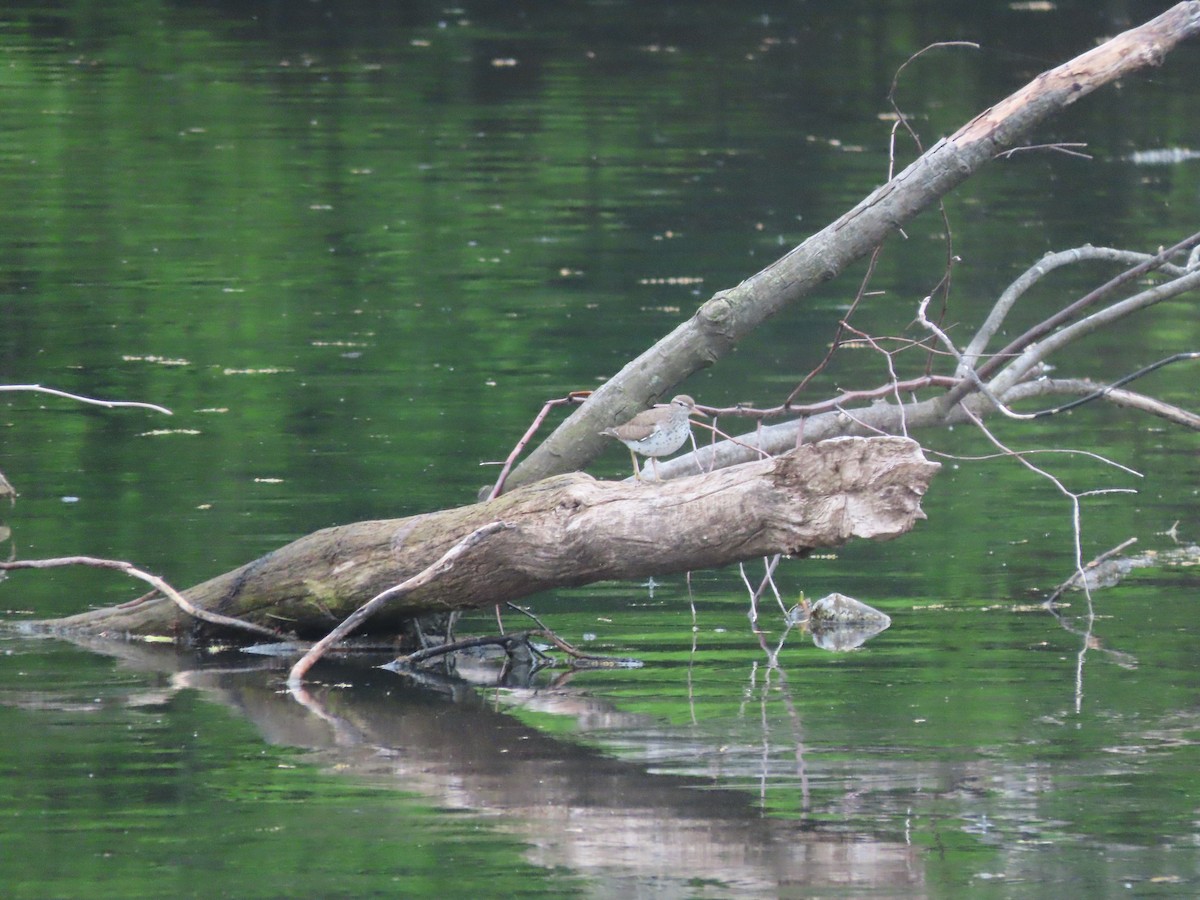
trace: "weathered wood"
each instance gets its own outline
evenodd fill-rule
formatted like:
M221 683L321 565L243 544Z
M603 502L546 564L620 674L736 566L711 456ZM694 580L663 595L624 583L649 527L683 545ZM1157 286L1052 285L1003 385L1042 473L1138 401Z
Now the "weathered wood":
M553 477L483 503L396 520L368 521L321 530L184 592L194 606L308 636L322 636L371 597L425 569L467 535L492 521L508 526L487 537L432 582L397 599L365 626L374 633L388 632L417 615L490 606L551 589L607 580L627 580L719 566L774 553L801 554L812 549L839 546L854 538L889 539L908 531L922 515L919 502L939 464L926 460L916 442L898 437L836 439L795 449L783 456L663 483L603 482L581 473ZM95 633L173 634L204 640L222 633L220 627L191 619L166 599L154 598L40 623L44 628Z

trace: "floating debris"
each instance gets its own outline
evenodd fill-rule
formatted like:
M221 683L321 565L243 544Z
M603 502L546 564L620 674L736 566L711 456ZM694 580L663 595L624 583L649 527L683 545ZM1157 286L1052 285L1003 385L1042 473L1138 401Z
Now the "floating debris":
M1166 148L1162 149L1137 151L1124 158L1135 165L1174 165L1200 158L1200 151L1183 148Z
M167 366L187 366L193 364L185 358L171 358L154 355L123 355L122 360L128 362L147 362Z

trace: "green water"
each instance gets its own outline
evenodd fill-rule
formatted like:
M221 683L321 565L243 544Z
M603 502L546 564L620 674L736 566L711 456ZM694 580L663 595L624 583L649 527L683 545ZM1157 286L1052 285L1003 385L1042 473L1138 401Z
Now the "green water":
M328 524L417 513L471 501L545 400L598 385L717 290L739 282L842 212L885 177L889 128L886 98L896 67L933 40L978 40L983 48L940 50L907 68L898 97L928 145L1041 70L1162 9L1161 5L1063 3L1047 13L1009 4L760 3L148 4L9 5L0 15L0 380L165 405L175 414L102 409L31 393L0 396L0 469L21 495L2 511L0 553L32 558L83 553L131 560L186 587ZM77 646L0 634L0 894L17 897L300 896L1194 896L1198 882L1196 570L1151 566L1087 604L1075 595L1061 623L1036 604L1072 571L1070 504L1050 485L1003 459L975 432L917 434L943 464L912 535L783 564L776 577L785 605L837 589L885 610L894 625L855 654L830 654L782 628L775 597L763 599L763 644L750 630L738 571L696 573L672 578L654 586L608 584L529 599L569 641L645 663L641 669L540 674L533 687L481 688L335 663L321 667L304 704L281 692L282 664L240 654L182 658L165 647ZM1189 45L1156 69L1085 99L1030 140L1086 141L1095 159L1032 153L990 167L947 199L958 265L948 320L963 334L1011 279L1045 252L1089 242L1150 250L1196 231L1200 164L1131 165L1134 150L1200 146L1200 56ZM1144 551L1195 539L1200 465L1194 436L1136 414L1090 407L1060 420L992 425L1012 446L1086 448L1141 472L1140 479L1081 455L1038 459L1073 489L1136 488L1083 501L1082 552L1087 559L1133 536ZM865 269L860 264L683 387L705 404L776 403L821 356ZM899 333L943 274L943 221L928 213L887 244L857 325ZM1063 357L1062 373L1114 377L1200 342L1194 299L1182 298ZM141 588L108 572L14 573L0 585L0 610L18 621L130 600ZM1010 333L1093 286L1109 272L1066 272L1015 311ZM843 352L807 395L881 383L888 373L875 354ZM1162 370L1138 386L1194 409L1196 364ZM590 470L600 478L627 474L628 455L617 446Z

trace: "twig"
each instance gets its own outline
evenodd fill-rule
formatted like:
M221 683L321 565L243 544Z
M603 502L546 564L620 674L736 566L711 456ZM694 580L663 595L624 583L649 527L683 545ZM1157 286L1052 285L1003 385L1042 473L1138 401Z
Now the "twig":
M1117 492L1133 492L1127 489L1116 489L1086 492L1081 494L1069 490L1059 479L1030 462L1023 453L1011 450L998 440L977 416L964 406L964 411L990 442L1003 452L1010 453L1029 470L1049 480L1071 502L1074 559L1075 569L1080 579L1086 603L1086 631L1076 662L1074 699L1076 713L1082 708L1083 688L1083 667L1095 619L1094 601L1084 571L1082 559L1082 530L1080 501L1083 496Z
M460 557L488 537L498 532L515 527L510 524L497 521L478 528L459 541L436 561L412 577L379 593L356 610L313 646L291 669L288 680L289 685L301 683L308 671L332 646L354 630L389 601L423 586L448 572Z
M1106 387L1086 379L1040 379L1035 382L1015 386L1004 394L1011 403L1028 396L1040 396L1045 393L1086 394L1090 396L1098 393L1102 399L1115 406L1144 412L1164 419L1174 424L1200 432L1200 415L1174 405L1143 394L1119 388ZM1058 408L1050 412L1061 412L1064 408Z
M903 125L920 154L925 155L925 148L919 136L897 104L896 95L901 74L907 66L928 51L953 47L967 47L978 51L979 44L963 41L937 42L926 46L908 58L896 71L887 98L898 123ZM931 295L940 294L942 307L938 317L939 321L944 319L950 295L954 264L960 260L954 253L953 231L943 197L939 197L937 207L944 226L946 259L943 275L931 291ZM895 140L896 126L892 130L889 149L888 180L894 178ZM934 359L931 354L926 361L925 374L931 374Z
M820 372L826 368L837 351L843 344L842 332L849 327L849 320L866 294L866 290L875 269L879 256L882 251L882 245L878 245L872 251L867 268L854 298L844 316L840 318L832 340L825 355L809 373L805 375L784 401L783 407L786 411L792 402Z
M783 600L779 590L774 580L773 573L782 558L782 554L775 554L769 561L764 556L764 564L766 568L766 572L764 579L770 586L785 619L787 616L787 608Z
M1200 352L1187 352L1175 354L1155 362L1106 385L1098 386L1084 396L1058 406L1033 413L1032 418L1045 417L1058 414L1112 394L1120 387L1172 363L1189 360L1200 359ZM1170 407L1176 414L1181 413L1191 416L1193 420L1189 427L1200 427L1200 418L1193 416L1185 411ZM1060 391L1073 383L1069 381L1062 381L1059 386ZM1170 405L1162 404L1165 408Z
M929 450L925 451L944 458L959 461L985 461L1000 458L1007 458L1014 455L1023 456L1030 456L1044 454L1078 455L1091 458L1138 478L1145 477L1143 473L1122 464L1092 451L1067 448L1038 448L1015 451L1000 445L1001 452L991 454L967 455L951 454L939 451Z
M510 452L504 463L496 482L486 499L494 499L501 494L508 476L516 460L545 420L551 409L558 406L582 402L592 392L588 391L570 392L565 398L547 401L534 419L525 433ZM497 616L499 622L499 613L497 609Z
M560 650L575 659L603 662L611 662L615 658L590 655L582 652L558 636L556 632L550 628L535 614L525 608L509 602L506 606L532 619L539 627L539 631L529 632L529 634L542 637L550 641Z
M34 384L27 384L23 385L0 385L0 392L37 392L65 398L88 404L96 405L108 408L124 407L145 408L168 415L173 415L172 410L153 404L134 401L115 401L92 398Z
M771 587L786 619L786 610L781 597L773 581L773 573L782 557L780 553L771 558L763 557L765 574L757 589L754 589L749 580L744 563L739 563L739 571L750 596L750 606L748 617L754 631L758 633L758 601L767 587Z
M1051 150L1071 156L1090 160L1094 158L1091 154L1081 152L1080 148L1085 148L1089 144L1080 142L1060 142L1052 143L1020 146L1011 148L998 154L996 159L1006 159L1018 153L1042 150Z
M537 631L530 634L545 638L560 650L574 659L602 663L621 663L626 661L620 658L599 656L585 653L579 650L564 640L551 630Z
M889 383L873 388L858 390L842 390L836 397L804 405L783 405L761 408L743 404L727 408L703 407L712 417L725 416L761 419L768 419L786 416L811 416L839 410L847 403L873 400L882 397L891 396L898 392L911 393L923 388L932 387L950 388L960 383L957 378L947 375L925 375ZM905 349L923 346L923 341L907 341ZM696 426L711 428L703 422L692 422ZM872 338L872 346L877 345L882 338ZM923 340L933 341L932 337Z
M902 347L892 351L885 350L871 334L863 332L858 332L860 338L885 358L889 377L888 386L892 387L891 394L896 402L896 407L900 416L899 433L906 437L908 436L907 418L899 384L899 378L895 366L895 354L902 352L909 347ZM927 369L926 376L932 374ZM933 351L931 347L930 354L931 360Z
M1081 638L1081 648L1078 655L1076 671L1077 685L1076 690L1077 698L1081 693L1082 666L1084 656L1089 649L1095 649L1106 654L1116 664L1127 669L1136 669L1139 664L1138 659L1129 653L1104 647L1093 633L1094 617L1090 596L1088 598L1088 613L1086 629L1079 629L1071 623L1059 608L1056 602L1064 590L1081 578L1077 572L1053 592L1043 603L1044 608L1052 615L1063 629ZM1137 538L1130 538L1113 548L1099 555L1087 564L1086 569L1092 569L1136 542ZM1088 588L1085 577L1082 584L1083 591L1087 592Z
M899 121L903 124L918 147L922 146L919 138L908 124L908 120L899 109L895 97L899 84L900 77L904 69L928 51L952 47L964 47L979 50L981 46L977 43L964 41L947 41L932 43L910 55L897 69L887 95L887 99ZM892 175L889 170L889 181Z
M719 439L752 451L759 454L760 458L769 458L770 455L757 446L746 443L712 425L703 422L693 421L692 425L712 432L713 444ZM698 453L693 436L693 454Z
M533 621L544 631L552 631L539 617L528 609L517 605L511 602L506 602L505 606L529 618Z
M19 560L0 563L0 570L33 569L43 569L77 565L116 570L144 581L168 598L188 615L211 624L245 631L278 640L287 637L279 631L264 626L198 608L161 578L137 568L128 562L83 556L73 556L40 560Z
M862 338L871 341L870 337L850 326L849 321L865 296L882 251L881 243L873 249L868 264L867 270L860 282L857 292L846 313L838 322L833 338L824 357L801 381L791 392L781 406L785 412L793 412L792 402L817 375L827 367L836 351L846 344L842 337L844 331L852 330ZM901 74L906 67L927 51L956 46L963 46L978 49L980 45L969 42L939 42L927 46L911 56L896 70L888 96L888 100L893 109L897 125L902 124L919 150L923 153L924 148L919 137L897 105L895 95ZM950 240L951 230L944 204L938 201L948 242L947 250L948 262L946 272L938 286L943 288L943 298L949 294L950 268L954 259ZM887 174L888 182L894 177L895 151L895 126L892 131ZM889 356L889 371L893 367ZM895 372L893 376L892 384L896 384ZM878 345L872 342L872 346L879 350Z
M973 367L965 367L966 379L974 382L977 388L993 405L1000 412L1004 415L1015 419L1031 419L1035 415L1019 413L1012 410L998 397L991 390L983 381L979 373ZM926 309L931 299L928 295L920 302L918 310L918 320L921 325L931 331L959 363L960 370L962 368L963 356L957 349L947 334L942 329L927 318Z

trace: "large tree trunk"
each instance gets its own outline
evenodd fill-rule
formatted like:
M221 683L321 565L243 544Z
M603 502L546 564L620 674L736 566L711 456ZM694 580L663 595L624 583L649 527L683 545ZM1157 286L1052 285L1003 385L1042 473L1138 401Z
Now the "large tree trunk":
M506 527L486 537L431 583L400 597L367 624L371 632L383 633L421 615L490 606L549 589L606 580L624 580L718 566L776 553L799 555L813 549L839 546L853 538L888 539L908 531L922 515L919 501L939 464L925 460L918 444L906 438L845 438L799 447L784 455L670 482L602 482L580 472L548 479L490 501L403 519L362 522L315 532L255 561L189 589L184 595L195 607L304 636L323 635L375 595L425 569L465 537L488 523L500 522ZM53 630L168 635L202 641L229 630L188 616L167 599L156 597L37 624Z

